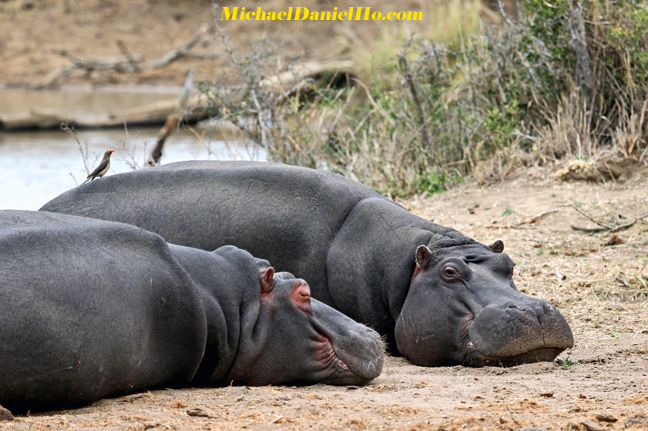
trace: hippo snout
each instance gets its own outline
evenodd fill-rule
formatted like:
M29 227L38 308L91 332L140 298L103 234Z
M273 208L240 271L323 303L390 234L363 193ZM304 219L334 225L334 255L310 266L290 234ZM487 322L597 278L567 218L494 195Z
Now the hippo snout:
M340 312L317 300L312 301L313 311L311 323L324 341L324 350L328 352L333 351L333 355L324 355L326 359L324 365L327 369L332 367L331 374L322 381L329 384L344 385L365 384L379 376L382 371L385 350L382 339L376 331L364 325L353 320Z
M484 307L477 315L469 328L467 347L471 357L481 361L510 365L528 362L543 361L551 361L562 351L573 346L573 335L570 327L559 311L552 305L544 301L536 300L517 303L494 304Z
M381 374L384 360L384 346L380 335L372 329L363 325L357 324L356 327L345 336L333 341L333 347L337 356L347 368L349 375L347 376L354 384L364 384L376 378Z

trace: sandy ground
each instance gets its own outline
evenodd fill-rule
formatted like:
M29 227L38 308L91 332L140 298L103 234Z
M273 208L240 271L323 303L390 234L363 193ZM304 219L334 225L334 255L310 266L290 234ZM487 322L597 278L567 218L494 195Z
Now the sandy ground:
M230 430L234 429L273 430L333 429L338 430L567 430L648 429L648 220L639 221L629 229L616 233L618 245L607 245L614 235L609 233L590 234L573 231L569 225L592 226L589 222L568 205L579 203L588 214L601 219L614 218L623 224L648 211L648 179L637 180L624 184L597 185L534 179L527 177L486 188L466 187L433 197L412 199L404 204L421 216L455 228L482 241L504 240L508 254L517 262L516 279L519 289L557 304L570 323L575 335L575 347L558 357L566 362L528 364L509 368L417 367L400 358L388 357L383 374L367 387L338 387L319 385L304 388L286 387L233 387L210 389L159 390L99 401L88 407L56 413L39 414L0 424L0 429L25 430L77 429L134 430ZM555 210L534 223L528 222L538 215Z

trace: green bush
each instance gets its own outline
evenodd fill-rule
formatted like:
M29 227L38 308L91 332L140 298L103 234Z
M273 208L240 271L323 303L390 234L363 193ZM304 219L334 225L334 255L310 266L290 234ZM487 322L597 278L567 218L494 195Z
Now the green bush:
M539 164L565 157L590 158L601 152L610 152L648 163L648 7L643 0L592 0L579 3L572 0L522 0L518 18L504 17L501 23L484 25L479 34L459 34L456 40L439 44L424 38L411 38L391 62L377 61L378 67L365 70L352 87L344 89L321 88L307 104L288 101L265 108L271 114L273 139L262 141L258 132L249 136L265 145L275 160L327 169L347 175L392 196L439 192L460 182L465 176L477 173L482 178L499 178L521 164ZM262 118L254 112L249 87L236 98L228 96L227 103L237 99L248 117ZM238 111L230 106L225 110L236 117ZM249 72L242 74L250 83Z

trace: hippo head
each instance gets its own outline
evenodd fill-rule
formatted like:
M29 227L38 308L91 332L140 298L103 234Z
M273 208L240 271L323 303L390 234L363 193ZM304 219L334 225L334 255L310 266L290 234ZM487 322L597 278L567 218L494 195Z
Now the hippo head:
M441 249L434 254L425 244L417 248L415 257L416 265L407 295L396 324L395 336L398 349L415 364L426 366L460 364L472 366L495 365L512 365L529 362L553 360L561 351L574 345L570 327L556 308L547 302L523 294L518 291L512 279L514 264L510 257L504 253L502 240L487 247L478 243Z
M340 312L312 298L308 284L286 272L275 273L272 267L260 268L260 304L257 321L239 345L239 354L248 358L232 368L228 380L238 384L257 385L303 383L321 383L341 385L352 384L366 384L381 374L383 362L384 347L378 332L356 322Z

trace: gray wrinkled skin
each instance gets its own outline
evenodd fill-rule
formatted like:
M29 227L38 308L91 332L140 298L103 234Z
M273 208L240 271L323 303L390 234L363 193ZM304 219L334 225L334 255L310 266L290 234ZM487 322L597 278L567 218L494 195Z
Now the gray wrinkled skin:
M44 210L94 217L137 225L158 233L171 242L209 250L224 244L232 244L245 249L309 281L313 289L313 296L387 336L391 351L402 354L418 365L463 364L477 366L487 364L509 364L552 359L561 351L573 345L572 331L559 312L549 303L521 294L512 281L512 263L499 242L490 247L475 241L452 229L426 221L356 182L322 171L272 163L195 161L170 164L159 169L115 175L70 190L46 204ZM442 275L451 259L461 277L446 281ZM420 245L427 247L420 257L426 258L423 266L417 266L415 256Z
M306 383L364 384L381 374L383 350L379 334L310 297L307 283L287 273L274 273L268 262L230 245L211 252L166 243L159 235L128 225L46 212L0 211L0 404L13 409L47 409L88 403L103 397L153 387L289 384Z

